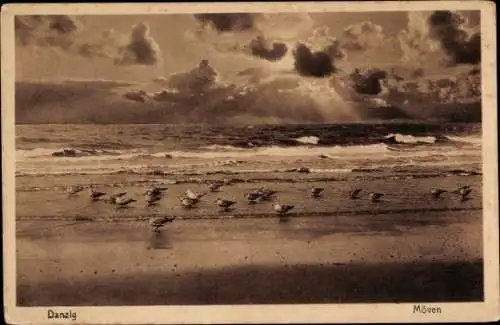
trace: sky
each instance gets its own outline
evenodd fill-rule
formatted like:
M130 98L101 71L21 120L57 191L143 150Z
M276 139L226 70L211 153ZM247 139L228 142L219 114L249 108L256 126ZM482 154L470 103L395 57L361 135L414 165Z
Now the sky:
M85 43L95 43L102 42L103 34L112 33L113 42L119 47L127 43L135 26L142 23L148 27L148 35L158 46L158 61L153 64L146 62L142 64L115 64L114 60L102 55L80 55L77 50L64 48L55 44L36 44L36 41L16 42L16 80L67 79L112 79L140 81L192 69L203 59L208 59L213 67L222 75L231 75L250 67L266 67L271 64L284 69L294 70L290 50L282 62L270 62L256 57L218 48L225 45L229 47L239 42L244 42L252 36L259 34L271 40L284 39L290 49L298 42L306 41L318 30L327 29L328 37L342 39L347 27L367 22L381 30L366 32L367 43L370 39L374 42L361 50L353 49L347 50L348 54L347 64L356 67L372 66L379 67L417 64L415 62L401 62L400 45L394 39L409 27L409 12L347 12L342 13L287 14L269 15L264 22L258 24L259 31L232 31L220 33L206 25L201 35L195 35L201 24L192 14L163 15L71 16L78 26L67 35L75 49ZM446 71L436 61L427 59L419 62L427 70ZM479 20L477 13L465 13L470 25L477 25ZM40 33L43 33L44 24L40 23Z
M16 118L23 123L141 122L146 123L165 122L182 123L213 121L223 116L233 121L256 122L308 121L319 122L364 120L365 106L386 107L403 104L421 105L422 99L430 101L453 102L480 97L480 79L474 69L478 70L481 59L481 34L479 28L479 11L399 12L255 13L222 13L131 15L51 15L15 17ZM405 112L397 112L391 116L413 115L421 117L422 109L405 108ZM445 78L449 81L429 83L432 78ZM418 82L416 86L408 86L408 82Z

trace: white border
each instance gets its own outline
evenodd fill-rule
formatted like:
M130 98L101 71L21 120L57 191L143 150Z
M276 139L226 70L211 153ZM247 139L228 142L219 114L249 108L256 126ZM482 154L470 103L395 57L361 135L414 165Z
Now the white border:
M96 15L188 13L203 12L277 12L372 11L447 10L481 10L482 47L483 141L483 177L485 302L481 303L440 303L443 314L413 314L413 304L349 304L289 305L239 305L193 306L71 307L71 311L79 313L77 323L107 324L124 323L128 324L245 323L311 323L356 322L360 323L399 322L475 322L498 320L500 312L499 297L498 213L497 126L496 65L496 28L495 3L483 1L414 1L398 2L383 2L259 3L206 3L150 4L146 3L110 4L10 4L2 6L1 16L2 30L2 145L4 252L4 284L5 318L7 323L38 324L50 324L46 317L48 307L17 307L15 296L16 281L15 262L15 204L14 85L14 14L87 14Z

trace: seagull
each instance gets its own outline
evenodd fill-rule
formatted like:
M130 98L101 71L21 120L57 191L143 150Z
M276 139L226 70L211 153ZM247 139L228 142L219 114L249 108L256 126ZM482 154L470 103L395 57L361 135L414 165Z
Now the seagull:
M466 186L463 186L453 191L452 192L452 193L457 194L461 194L461 192L464 192L469 189L471 190L471 187L468 185L464 185Z
M311 193L312 197L320 197L321 193L325 190L322 188L313 187L311 190Z
M356 189L355 189L349 192L349 195L350 199L358 199L359 197L359 195L362 190L363 189L358 188Z
M191 199L187 197L184 198L181 198L181 203L184 208L189 209L193 208L196 204L199 201Z
M263 187L260 188L256 191L261 195L261 199L265 200L269 200L273 195L277 193L278 192L270 189L267 189Z
M473 190L469 187L464 187L459 190L459 193L461 197L461 201L463 201L467 200L469 195L472 191Z
M288 205L284 204L284 205L279 204L275 204L274 207L274 209L278 214L283 215L287 213L295 207L294 205Z
M84 190L82 186L77 186L71 185L67 187L66 192L69 196L75 195L76 194Z
M127 194L127 192L120 192L109 196L109 198L105 201L112 204L116 204L116 199L123 196Z
M380 202L380 200L384 195L385 194L379 193L370 193L369 195L372 202Z
M448 191L440 189L432 189L431 192L431 194L434 199L441 198L443 194L448 192Z
M192 200L194 200L199 201L202 197L206 195L206 193L204 193L196 194L189 189L187 189L185 195L186 193L186 197Z
M89 196L92 200L96 201L97 200L102 196L106 195L107 194L103 192L99 192L97 191L92 187L90 187L89 190Z
M219 198L215 201L219 207L223 208L224 211L228 211L230 207L236 203L235 201L225 200Z
M465 201L467 200L469 195L472 191L472 189L469 185L465 185L451 192L451 193L458 194L461 196L461 201Z
M257 203L258 200L261 199L261 194L256 192L249 192L251 193L247 193L245 196L247 199L248 200L248 204L253 204Z
M158 194L151 194L149 193L145 195L145 201L147 202L148 206L149 207L150 207L156 204L156 202L160 200L161 198L162 197Z
M129 204L135 202L136 202L136 200L131 198L126 198L122 196L115 199L115 205L116 203L119 207L125 207Z
M208 185L208 187L211 192L215 192L219 191L219 190L223 185L222 183L218 182L214 183L212 183Z
M172 222L175 220L175 217L171 217L163 216L162 217L158 217L150 219L150 225L153 229L154 232L159 232L162 227L167 223Z

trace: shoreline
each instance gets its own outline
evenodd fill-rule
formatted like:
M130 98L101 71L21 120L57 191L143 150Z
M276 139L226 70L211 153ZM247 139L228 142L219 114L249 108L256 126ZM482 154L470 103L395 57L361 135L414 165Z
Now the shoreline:
M150 217L155 217L168 215L173 216L179 220L186 220L236 219L248 219L277 218L276 213L255 213L251 212L245 213L233 213L229 212L224 215L218 213L198 215L174 215L170 213L154 212L148 214L148 217L131 215L120 216L115 218L103 217L93 217L83 214L71 216L55 216L51 215L29 216L16 216L16 221L53 221L98 222L132 222L146 220ZM358 211L345 210L318 212L302 212L298 213L290 212L286 214L287 218L302 218L348 216L369 215L384 215L410 213L427 213L444 212L483 211L481 207L459 208L448 208L400 209L374 210L356 210Z

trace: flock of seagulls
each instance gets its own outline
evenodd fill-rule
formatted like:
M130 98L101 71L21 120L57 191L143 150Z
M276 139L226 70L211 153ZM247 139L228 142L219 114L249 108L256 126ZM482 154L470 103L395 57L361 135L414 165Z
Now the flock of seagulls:
M97 201L102 200L107 203L114 205L118 208L125 208L138 200L128 197L126 192L121 192L108 195L107 193L97 191L94 186L89 186L89 198L93 201ZM265 187L261 187L245 194L246 202L252 205L260 202L271 201L275 201L276 197L277 191ZM151 186L143 193L145 202L148 207L155 207L168 189L163 187ZM195 208L200 201L208 192L196 193L188 189L179 199L181 206L187 209ZM466 201L472 191L471 187L467 185L452 191L441 189L432 189L430 195L435 199L443 198L444 194L449 193L459 195L461 201ZM275 203L272 205L274 210L280 217L280 222L282 217L295 208L293 204L285 204ZM149 221L154 231L159 231L165 224L173 221L174 217L159 217ZM214 202L222 211L229 212L237 202L218 197ZM370 201L375 203L381 201L384 196L384 193L371 192L367 194ZM69 197L74 196L85 189L81 186L69 186L66 191ZM360 199L362 195L363 189L357 188L349 192L349 198L352 200ZM219 192L224 183L220 182L216 182L208 184L208 190L211 192ZM311 197L316 198L321 197L325 189L314 186L311 190Z

